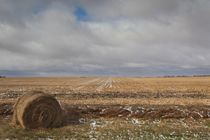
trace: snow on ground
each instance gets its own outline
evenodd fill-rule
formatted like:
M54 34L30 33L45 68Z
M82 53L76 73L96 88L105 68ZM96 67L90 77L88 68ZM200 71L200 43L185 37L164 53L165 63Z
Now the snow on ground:
M101 79L97 78L95 79L90 80L80 83L79 82L79 87L75 88L75 90L79 90L84 88L91 83L93 83Z
M100 93L102 91L103 91L104 88L112 88L113 87L112 82L112 78L111 77L107 79L102 81L100 85L96 88L96 91Z

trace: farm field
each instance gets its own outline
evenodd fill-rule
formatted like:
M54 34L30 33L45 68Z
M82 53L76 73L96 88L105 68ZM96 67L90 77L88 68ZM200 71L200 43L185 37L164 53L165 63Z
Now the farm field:
M75 137L73 138L96 139L130 139L128 138L141 139L210 139L210 77L188 77L166 78L133 78L129 77L125 78L115 77L92 77L90 78L82 77L80 78L0 78L0 135L2 139L9 138L49 138L56 139ZM22 130L21 128L10 125L13 112L12 108L18 97L25 93L29 92L34 90L42 91L54 95L60 102L63 108L69 113L69 117L66 121L64 127L52 129L28 130Z

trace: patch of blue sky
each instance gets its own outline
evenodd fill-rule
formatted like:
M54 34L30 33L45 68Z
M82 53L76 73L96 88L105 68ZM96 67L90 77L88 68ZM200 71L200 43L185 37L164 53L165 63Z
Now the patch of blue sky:
M74 15L75 15L78 21L89 21L90 19L88 16L86 11L84 11L86 10L81 7L77 7L75 11L74 10Z
M43 7L39 6L34 6L34 7L30 9L30 12L34 14L36 14L40 13L43 9Z

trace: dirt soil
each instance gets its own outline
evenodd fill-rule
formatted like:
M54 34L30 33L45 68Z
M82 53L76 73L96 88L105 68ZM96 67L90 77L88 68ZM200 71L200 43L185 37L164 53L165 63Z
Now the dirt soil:
M129 117L140 118L192 118L196 119L205 118L210 118L210 106L208 105L142 105L138 104L134 105L110 105L88 104L79 104L61 103L63 108L66 112L69 119L79 119L84 117L91 118L106 117L110 118L117 117L126 117L131 118ZM13 114L13 107L14 103L10 102L6 103L0 103L0 116L8 116Z

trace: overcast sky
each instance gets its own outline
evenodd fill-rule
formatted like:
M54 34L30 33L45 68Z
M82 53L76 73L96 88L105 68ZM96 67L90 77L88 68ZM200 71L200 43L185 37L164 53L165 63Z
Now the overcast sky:
M0 0L0 75L13 76L117 76L151 76L174 75L185 75L210 74L210 0Z

